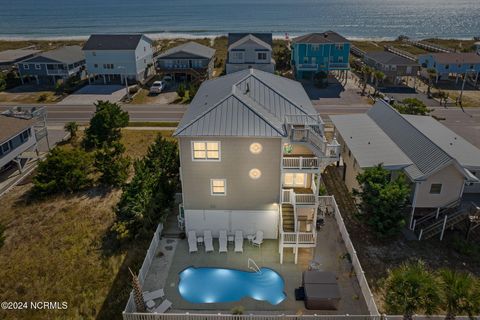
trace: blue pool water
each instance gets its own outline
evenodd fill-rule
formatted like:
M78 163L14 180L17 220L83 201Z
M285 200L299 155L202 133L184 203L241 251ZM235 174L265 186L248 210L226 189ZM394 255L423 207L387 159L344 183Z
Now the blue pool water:
M231 269L217 268L201 268L189 267L180 273L179 291L182 298L191 303L211 303L234 302L238 301L245 297L250 297L259 301L266 301L273 305L281 303L286 297L283 291L285 283L283 279L278 273L271 269L267 268L261 268L259 272L251 272Z

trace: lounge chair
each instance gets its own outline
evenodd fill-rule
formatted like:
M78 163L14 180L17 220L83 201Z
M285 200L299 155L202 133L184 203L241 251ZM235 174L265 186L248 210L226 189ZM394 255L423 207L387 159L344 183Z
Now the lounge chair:
M234 251L237 252L243 252L243 244L244 240L242 231L236 231L235 234L235 247Z
M214 250L213 244L213 240L212 235L210 230L205 230L207 231L204 231L204 239L205 252L213 252Z
M227 242L228 243L227 233L225 230L221 230L219 233L219 252L228 252Z
M143 297L145 302L152 300L154 300L165 297L164 296L164 291L163 289L159 289L152 292L147 291L143 292Z
M196 232L194 231L189 231L188 234L188 239L189 251L190 253L198 251L197 242Z
M158 307L153 310L153 313L164 313L172 306L172 302L168 301L170 300L165 299Z
M256 233L255 237L253 238L252 243L255 246L260 247L263 242L263 235L264 237L263 231L259 230Z

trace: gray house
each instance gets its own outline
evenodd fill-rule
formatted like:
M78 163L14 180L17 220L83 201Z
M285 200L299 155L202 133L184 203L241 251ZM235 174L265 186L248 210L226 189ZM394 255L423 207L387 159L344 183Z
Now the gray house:
M14 67L17 62L33 57L36 54L40 52L40 50L38 50L33 47L28 47L28 48L8 50L2 51L0 53L0 70L8 70Z
M175 80L180 80L184 79L188 81L199 79L211 78L213 73L215 50L209 47L200 44L192 41L167 50L158 56L156 66L158 71L163 74L172 76Z
M228 51L226 67L226 72L227 74L246 69L253 68L267 72L274 73L275 67L275 62L272 57L272 33L228 33Z
M83 50L85 56L89 82L98 82L103 84L112 83L121 83L126 79L131 82L143 82L149 78L154 72L153 57L153 40L142 34L97 34L91 36L85 44Z
M247 69L203 82L174 134L179 142L183 199L183 215L186 231L202 232L209 229L216 238L221 230L226 230L231 234L239 230L246 236L261 230L268 239L279 239L281 260L284 248L314 248L316 243L316 223L318 186L321 170L330 163L338 160L340 147L336 141L328 142L324 134L322 120L313 107L301 83L266 72L254 69Z
M37 84L43 83L46 84L54 84L59 80L65 80L72 76L81 75L85 65L85 58L80 46L67 46L42 53L17 63L18 70L22 83L28 79L34 79Z
M420 70L420 65L416 62L406 58L390 52L386 51L379 51L377 52L367 52L364 57L364 62L375 69L380 71L384 73L388 81L395 84L399 83L400 77L411 76L417 76Z

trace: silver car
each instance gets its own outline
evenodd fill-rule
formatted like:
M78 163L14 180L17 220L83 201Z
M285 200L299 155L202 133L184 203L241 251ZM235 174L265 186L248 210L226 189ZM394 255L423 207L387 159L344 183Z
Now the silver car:
M155 81L150 88L150 93L154 93L158 94L161 93L165 86L163 82L161 81Z

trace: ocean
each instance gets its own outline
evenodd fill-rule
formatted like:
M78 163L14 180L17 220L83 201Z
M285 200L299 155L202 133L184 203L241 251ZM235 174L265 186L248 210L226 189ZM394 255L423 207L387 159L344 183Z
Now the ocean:
M286 33L292 36L317 31L334 30L351 39L391 39L401 35L417 38L437 37L442 38L470 38L480 35L480 0L223 0L0 0L0 38L48 38L81 38L93 33L114 33L137 32L146 33L159 38L186 36L191 37L215 36L233 32L272 32L277 36L282 36Z

